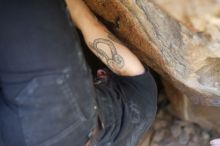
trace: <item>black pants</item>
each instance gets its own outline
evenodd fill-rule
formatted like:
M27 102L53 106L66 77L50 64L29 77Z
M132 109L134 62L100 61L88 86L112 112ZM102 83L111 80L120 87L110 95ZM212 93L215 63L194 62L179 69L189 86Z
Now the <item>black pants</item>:
M95 111L93 110L94 102L93 98L94 94L90 72L85 62L76 32L68 18L64 2L60 0L0 0L0 94L0 146L33 146L37 145L48 146L80 146L84 144L87 139L87 135L93 124Z

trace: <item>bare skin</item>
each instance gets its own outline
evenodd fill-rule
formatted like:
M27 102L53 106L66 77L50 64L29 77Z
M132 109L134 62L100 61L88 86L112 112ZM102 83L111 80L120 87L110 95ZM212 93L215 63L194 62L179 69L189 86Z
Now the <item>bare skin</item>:
M119 75L126 76L132 76L139 75L143 73L144 73L144 68L140 61L139 60L130 50L113 36L97 19L94 15L89 9L86 5L83 0L66 0L67 5L72 19L76 26L79 28L82 33L87 44L93 53L114 72Z
M145 70L144 67L137 57L124 45L113 35L109 32L105 26L99 22L92 12L89 9L86 5L83 0L66 0L67 5L72 19L75 25L79 28L83 35L87 45L95 55L115 73L122 76L134 76L138 75L143 74ZM94 138L99 132L102 128L101 124L97 124L97 125L96 129L94 129L92 134ZM97 72L97 76L104 78L106 77L106 72L103 70L98 70ZM88 146L92 146L91 141L87 141L89 142L85 145Z

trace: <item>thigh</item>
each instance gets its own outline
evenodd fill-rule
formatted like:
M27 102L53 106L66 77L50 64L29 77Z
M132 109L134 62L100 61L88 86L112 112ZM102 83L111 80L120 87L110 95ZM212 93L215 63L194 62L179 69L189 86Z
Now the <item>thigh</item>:
M1 126L0 133L6 146L23 145L29 146L42 144L48 146L63 145L67 146L74 145L82 145L86 138L92 125L91 121L95 113L93 109L94 103L93 98L94 94L90 72L85 62L76 31L69 22L63 2L59 0L22 0L18 1L8 0L0 0L0 16L1 20L0 27L0 80L2 92L0 111ZM81 138L76 140L79 137L79 133Z
M0 89L0 145L3 146L12 146L16 145L21 146L25 146L25 143L22 132L21 131L20 121L17 113L15 108L6 102L2 91Z
M17 1L11 0L0 0L0 17L1 21L0 26L0 79L4 90L11 82L15 89L9 93L8 93L10 97L14 96L18 91L26 85L26 82L30 81L33 77L60 72L66 72L71 69L76 81L80 83L80 80L91 80L90 72L85 62L77 33L74 27L72 27L67 15L64 2L61 0L21 0ZM20 86L17 86L18 82Z

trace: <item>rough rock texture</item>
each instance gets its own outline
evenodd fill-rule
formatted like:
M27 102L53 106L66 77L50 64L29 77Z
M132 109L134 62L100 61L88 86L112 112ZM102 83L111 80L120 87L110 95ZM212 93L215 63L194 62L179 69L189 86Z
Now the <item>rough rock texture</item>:
M170 87L169 90L176 90L176 95L170 98L173 102L178 104L181 107L189 103L190 107L186 107L190 109L178 108L178 106L174 104L176 108L175 108L180 114L178 115L183 115L189 112L193 113L192 118L188 120L200 123L200 119L193 116L200 117L197 111L206 111L207 108L211 108L212 113L208 119L207 115L201 115L201 118L204 122L207 127L211 126L212 128L220 124L220 119L215 116L219 113L220 101L220 45L219 34L220 30L212 25L218 26L219 22L218 19L211 18L203 15L206 11L199 13L200 9L196 11L192 18L183 15L183 18L187 20L187 25L183 25L184 21L180 22L175 19L163 10L164 9L173 13L167 6L163 7L162 0L154 0L162 6L160 6L154 2L149 0L85 0L89 7L98 15L105 19L111 26L117 36L126 43L131 50L145 63L147 64L157 72L176 89ZM205 27L201 28L201 24L195 25L198 23L197 18L199 21L198 15L204 16L204 21ZM184 0L182 0L177 2L181 5ZM185 97L188 98L186 103ZM177 16L181 16L176 12ZM214 28L211 30L206 28ZM181 20L182 16L178 18ZM199 108L192 108L191 107L197 107Z
M181 22L193 28L197 31L209 33L212 37L212 39L214 39L219 41L220 39L220 31L219 33L220 27L220 1L218 0L167 0L154 0L154 1L175 18Z
M196 31L202 32L210 35L212 39L216 41L216 42L220 42L220 1L216 0L192 0L194 1L188 0L153 0L158 4L170 14L177 19L182 23L188 25ZM220 108L216 107L197 105L196 106L190 101L186 95L179 91L168 82L164 80L165 89L166 87L166 92L176 112L175 114L180 117L186 120L198 123L204 127L211 129L214 129L220 131L220 125L219 118ZM218 45L218 43L214 43L211 45ZM220 49L220 46L216 46L216 48ZM219 74L218 72L215 73ZM207 76L210 77L211 75ZM215 68L218 69L220 68Z
M138 146L207 146L209 145L209 141L219 136L218 134L213 131L201 128L199 125L189 122L180 120L174 116L173 115L173 107L171 107L164 97L164 94L161 94L160 97L158 114L150 132L145 136L145 140L141 142Z
M185 120L185 121L197 123L203 127L210 130L212 129L220 132L220 121L219 123L220 115L220 108L215 106L210 106L196 105L191 102L187 96L174 87L167 81L165 82L164 82L166 94L172 105L176 116Z

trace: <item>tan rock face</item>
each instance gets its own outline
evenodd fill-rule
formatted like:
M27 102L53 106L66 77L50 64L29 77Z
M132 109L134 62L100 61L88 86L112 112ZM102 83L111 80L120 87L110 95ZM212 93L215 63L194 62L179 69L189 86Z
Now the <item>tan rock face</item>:
M209 145L209 141L213 139L214 138L218 137L218 134L212 131L206 130L198 125L188 121L183 121L177 118L173 115L173 107L166 103L166 98L165 100L164 94L160 94L159 97L159 105L158 113L156 117L156 119L152 127L152 131L151 131L146 139L146 142L148 139L148 144L146 145L137 145L140 146L207 146Z
M155 0L160 6L149 0L85 0L90 8L97 14L111 24L112 28L117 36L128 45L128 46L143 62L147 64L162 76L162 78L168 80L180 93L179 99L173 95L171 99L176 107L178 104L180 108L176 108L182 116L188 112L196 113L189 118L197 116L211 123L219 125L220 120L215 121L214 116L218 113L218 109L220 106L220 78L219 74L220 66L220 51L219 18L219 8L216 1L196 0L192 2L189 0L181 0L177 2L177 0ZM209 106L216 107L210 111L215 111L212 117L200 116L199 115L198 111L206 110ZM191 100L187 103L188 107L184 106L186 102L185 98L180 97L187 97ZM208 7L208 3L213 3L216 7ZM175 15L172 16L164 11L165 10ZM201 3L201 7L197 7L197 3ZM186 112L185 108L191 109ZM193 121L199 122L199 119ZM173 18L176 17L179 21ZM199 107L194 109L193 107ZM173 2L173 7L171 2Z
M205 128L210 130L214 130L220 132L220 125L219 118L220 109L219 107L211 106L197 105L193 104L191 100L189 100L189 98L174 87L168 81L164 81L163 83L165 88L166 94L171 103L172 107L173 105L174 112L176 116L183 119L187 121L196 123Z
M159 5L171 15L178 20L194 29L194 31L197 31L209 34L212 39L212 42L208 44L214 48L210 48L211 52L219 53L220 46L214 47L216 43L220 41L220 1L214 0L213 1L207 0L192 0L194 1L186 0L154 0ZM188 121L195 122L209 129L214 129L220 132L220 124L219 120L220 108L210 106L194 105L192 101L184 94L180 91L179 91L170 84L168 82L164 82L167 94L175 110L176 115ZM220 69L219 58L208 58L207 61L208 63L199 69L196 74L200 75L198 80L200 84L205 85L209 85L210 87L219 88L219 84L220 80L219 81Z
M154 0L154 1L175 18L185 24L194 28L196 30L195 31L211 33L210 34L217 39L220 39L219 37L220 33L219 34L220 22L220 1L218 0L168 0Z

